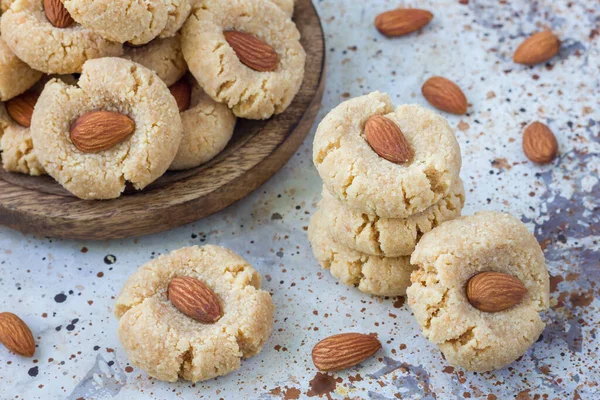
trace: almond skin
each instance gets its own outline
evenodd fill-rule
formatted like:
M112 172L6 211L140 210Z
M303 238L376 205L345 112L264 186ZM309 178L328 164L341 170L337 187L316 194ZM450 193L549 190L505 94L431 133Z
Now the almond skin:
M80 117L72 124L70 134L71 140L76 147L83 152L90 153L95 153L109 149L123 141L135 131L135 122L129 117L119 113L106 111L95 111L84 114Z
M39 94L30 90L6 102L6 110L8 114L15 122L24 127L30 127L32 115L39 96Z
M279 62L278 55L272 47L263 41L247 33L236 31L225 31L224 34L226 40L232 48L241 62L248 67L259 72L270 72L276 70Z
M529 65L533 65L547 61L553 57L559 52L560 42L557 36L550 31L543 31L534 34L525 40L516 50L513 57L513 61L520 64Z
M52 25L58 28L66 28L70 26L75 22L64 6L61 0L44 0L44 8L46 16Z
M555 136L551 130L544 124L539 122L534 122L527 127L524 132L522 146L525 154L532 162L540 164L546 164L552 162L558 153L558 144Z
M495 272L484 272L476 275L469 279L467 286L467 297L472 306L482 311L491 313L503 311L513 307L520 303L526 296L527 290L521 281L517 278L507 274Z
M19 355L27 357L32 357L35 351L35 343L31 331L25 323L16 315L8 312L0 313L0 341L7 349Z
M409 34L418 30L429 24L433 18L433 14L429 11L418 9L404 9L400 8L382 13L377 16L374 23L377 30L384 35L390 37L394 37Z
M167 295L172 304L181 312L185 315L193 319L202 323L211 324L217 322L222 316L221 308L218 297L209 287L199 280L191 277L175 277L170 282Z
M169 89L176 101L180 112L188 110L191 102L191 98L192 86L186 78L182 78L176 83L169 87Z
M436 76L428 79L422 87L422 94L432 106L443 111L458 115L462 115L466 113L468 104L466 97L462 90L453 82L443 77Z
M382 346L376 335L370 334L371 335L356 333L345 333L331 336L321 341L315 345L312 351L312 359L315 366L322 371L337 371L349 368L358 364L365 360L380 350Z
M369 118L365 126L365 134L367 142L376 153L383 158L391 162L398 164L402 164L411 160L414 156L414 152L397 124L388 118L380 115L376 115Z

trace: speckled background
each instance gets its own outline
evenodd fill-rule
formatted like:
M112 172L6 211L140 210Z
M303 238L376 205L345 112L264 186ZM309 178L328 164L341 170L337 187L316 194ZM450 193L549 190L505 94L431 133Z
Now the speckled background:
M378 89L390 93L396 103L425 103L419 90L426 77L440 74L456 81L464 90L471 104L468 116L447 116L456 129L465 162L462 175L467 188L466 215L485 208L506 211L526 221L544 248L552 278L551 309L544 318L548 325L539 341L522 358L504 370L483 374L469 373L450 367L435 347L422 337L403 298L375 298L339 284L328 272L320 270L312 256L305 231L322 187L311 162L311 136L279 174L246 199L214 216L169 232L136 239L106 242L64 241L26 235L0 227L0 310L18 313L31 327L38 345L34 359L19 358L0 348L0 399L60 399L294 398L307 397L387 399L391 398L600 399L600 341L598 329L600 320L600 222L598 170L600 166L600 33L600 5L597 0L557 1L506 0L386 1L323 0L315 2L326 32L328 60L327 86L319 119L342 100ZM130 365L116 337L117 322L112 313L113 302L125 279L143 262L183 246L206 243L226 245L247 258L264 276L263 286L272 293L276 309L274 331L262 354L245 362L239 372L200 384L158 382ZM376 357L348 371L331 375L317 373L309 358L312 347L322 337L345 331L377 332L384 348ZM372 27L376 14L399 5L416 6L432 10L436 18L423 32L402 38L387 40ZM561 156L551 165L541 167L528 163L521 150L522 127L536 119L548 124L557 135ZM560 55L547 64L529 68L512 63L512 52L527 35L543 27L551 27L562 40Z

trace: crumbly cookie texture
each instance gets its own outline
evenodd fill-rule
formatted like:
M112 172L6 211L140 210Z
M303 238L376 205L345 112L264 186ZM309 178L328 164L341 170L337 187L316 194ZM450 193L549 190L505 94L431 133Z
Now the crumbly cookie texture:
M119 318L119 338L131 362L157 379L172 382L180 378L196 382L227 374L238 369L242 358L247 358L257 354L261 351L271 332L273 320L273 303L269 293L260 289L261 277L244 259L227 249L217 246L207 245L202 247L187 247L159 257L143 266L129 278L116 301L115 315ZM180 313L167 298L167 288L173 277L193 277L207 285L219 298L223 315L215 324L202 324Z
M109 199L119 197L128 180L135 188L142 189L163 174L174 159L182 137L182 125L177 104L164 82L153 72L133 62L118 58L104 58L88 61L85 65L77 86L71 86L55 80L49 81L39 99L33 114L31 128L33 141L39 161L50 175L68 190L82 199ZM129 116L136 124L134 133L126 139L109 149L96 153L85 153L77 149L70 140L70 128L72 123L85 113L99 110L116 112Z
M62 0L63 4L75 21L97 33L105 39L120 43L128 42L138 45L148 43L160 34L166 26L169 19L169 12L165 0L102 0L98 1L78 0Z
M282 10L269 0L233 0L229 1L209 0L200 0L190 17L182 28L182 50L191 72L208 95L218 102L227 104L238 117L253 119L266 119L287 109L302 84L306 54L300 43L300 35L295 25ZM241 31L252 35L270 45L278 53L279 61L277 69L271 72L261 72L253 70L242 63L226 40L223 32L232 30Z
M192 5L190 0L163 0L167 6L168 16L167 22L164 28L159 35L160 38L166 38L175 36L190 15Z
M165 82L167 86L171 86L184 76L187 71L187 65L181 51L181 40L179 35L170 38L160 39L156 39L147 44L140 47L125 46L123 58L127 59L140 64L147 68L152 70Z
M462 217L445 223L423 236L412 256L411 262L420 268L411 276L412 284L407 291L408 302L425 336L440 348L446 359L453 365L474 371L487 371L502 368L519 358L538 338L545 326L539 314L549 307L549 277L542 251L537 241L522 222L512 216L496 212L479 212L472 216ZM466 296L466 284L472 276L485 271L501 272L516 277L524 284L528 291L524 300L516 306L504 311L493 313L484 312L472 307Z
M42 0L16 0L2 17L1 22L2 37L14 53L22 60L34 69L50 74L61 74L80 73L83 65L87 60L104 57L119 56L123 53L122 45L104 39L97 34L77 24L64 28L54 27L48 20L45 14Z
M19 126L13 123L6 128L1 136L0 143L1 155L3 168L8 171L26 174L34 176L45 175L46 173L44 169L39 162L34 151L30 130L27 128Z
M355 286L360 290L366 293L382 296L404 296L410 283L410 276L414 268L410 263L410 257L387 258L365 254L351 249L332 240L328 234L321 211L317 211L311 219L308 230L308 235L315 257L323 269L329 269L331 274L346 285Z
M236 117L226 105L217 103L201 89L192 77L187 78L192 86L191 100L189 109L181 113L184 134L176 156L169 169L174 170L182 170L196 167L210 160L219 154L226 146L233 134L236 122Z
M324 187L322 200L319 205L327 229L332 238L339 243L363 253L389 257L410 256L419 240L423 235L444 222L460 216L465 200L464 186L461 180L457 179L452 185L450 192L437 203L422 212L403 219L381 218L377 216L357 212L344 206L344 205Z
M31 68L17 57L2 38L0 36L0 101L7 101L24 92L34 85L41 78L42 73Z
M453 131L445 119L430 110L417 105L401 105L394 112L389 95L378 92L345 101L332 110L319 125L315 136L313 148L313 161L327 189L347 206L361 212L386 218L407 218L430 207L448 194L452 183L458 175L461 167L460 149ZM413 160L403 164L395 164L379 156L370 146L365 138L364 127L368 119L375 115L383 115L398 125L415 153Z
M294 10L295 0L269 0L271 1L284 11L289 17L292 17L293 15Z

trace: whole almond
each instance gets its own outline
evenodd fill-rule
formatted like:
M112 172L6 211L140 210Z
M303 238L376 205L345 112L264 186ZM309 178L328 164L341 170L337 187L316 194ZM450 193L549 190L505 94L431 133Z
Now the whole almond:
M4 312L0 314L0 342L11 351L19 355L27 357L32 357L35 351L35 343L31 332L27 325L19 317L12 313Z
M466 97L462 90L453 82L445 78L437 76L433 76L427 80L422 87L422 94L432 106L449 113L461 115L466 113L468 104Z
M369 118L365 126L365 133L366 139L370 146L378 155L391 162L398 164L406 163L414 157L414 152L397 124L388 118L380 115L376 115Z
M174 84L168 88L174 97L177 103L180 112L186 111L189 107L191 102L191 97L192 87L188 80L184 77Z
M553 57L559 52L560 42L557 36L550 31L543 31L534 34L525 40L516 50L513 57L514 62L527 65L533 65L547 61Z
M524 132L522 145L525 155L532 161L536 163L543 164L549 163L556 157L558 150L558 144L555 136L551 130L544 124L539 122L534 122L527 127Z
M418 9L400 9L391 10L380 14L375 18L375 26L378 31L384 35L391 37L400 36L408 34L418 30L427 25L433 18L433 14L429 11Z
M261 72L268 72L276 70L279 62L278 56L276 52L270 45L250 34L237 31L225 31L224 34L226 40L232 48L241 62L245 65L254 70Z
M174 277L171 281L168 287L168 297L172 304L181 312L185 315L197 321L208 324L217 322L222 316L219 300L215 293L206 285L201 281L195 278L189 277Z
M46 16L52 25L58 28L66 28L70 26L75 22L67 10L64 6L61 0L44 0L44 8Z
M76 147L80 150L87 153L95 153L109 149L123 141L135 131L135 122L127 116L116 112L102 111L89 112L81 116L72 124L70 134L71 140Z
M527 290L521 281L517 278L507 274L496 272L484 272L476 275L469 279L467 286L467 297L472 306L482 311L491 313L506 310L513 307L521 302L527 294Z
M331 336L321 341L315 345L312 351L312 359L315 366L322 371L336 371L352 367L367 359L378 351L382 346L376 335L370 334L371 335L356 333L345 333Z
M15 122L24 127L30 127L32 115L39 96L39 94L30 90L6 102L6 110L8 114Z

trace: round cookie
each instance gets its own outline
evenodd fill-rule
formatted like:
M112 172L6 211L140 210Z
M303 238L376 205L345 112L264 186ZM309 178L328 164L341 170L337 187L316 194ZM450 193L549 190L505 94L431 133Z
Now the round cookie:
M182 50L191 72L208 95L218 102L227 104L233 111L236 116L251 119L266 119L275 114L281 113L288 107L300 88L303 79L306 54L299 41L300 35L295 25L282 10L269 0L233 0L229 1L209 0L200 0L182 29ZM239 31L252 35L270 45L279 57L277 68L270 72L260 72L243 64L225 38L224 31Z
M67 74L80 72L83 65L87 60L104 57L119 56L123 53L122 45L105 40L95 33L77 24L64 28L58 28L52 25L46 17L42 0L16 0L8 11L2 16L1 27L3 38L14 53L22 60L35 69L50 74Z
M412 256L411 262L420 268L411 276L412 284L407 291L408 302L425 336L438 346L450 364L474 371L488 371L504 367L518 358L537 340L545 325L538 313L549 308L549 278L543 254L538 242L522 222L510 215L496 212L479 212L472 216L463 217L447 222L424 235ZM521 303L504 311L492 313L481 311L472 306L466 296L466 284L473 275L488 271L504 273L519 279L527 289L527 294Z
M174 159L182 137L182 126L176 102L164 82L153 72L133 62L118 58L104 58L86 62L77 86L71 86L56 80L49 81L39 98L33 114L31 128L33 141L39 161L49 174L68 190L82 199L109 199L119 197L128 180L139 191L163 174ZM104 111L120 113L131 118L135 124L135 130L130 136L108 149L94 153L81 151L71 141L70 133L72 124L82 115L95 111Z
M145 45L137 47L125 45L123 58L136 62L153 71L164 81L167 86L171 86L184 76L187 71L187 65L183 57L181 50L180 35L169 38L161 39L156 39Z
M242 358L248 358L259 353L270 335L273 322L273 303L269 293L260 289L261 277L244 259L227 249L217 246L207 245L202 247L195 246L183 248L161 256L141 267L129 278L116 301L115 315L119 318L119 338L131 362L157 379L174 382L180 378L195 382L227 374L238 369ZM173 277L191 277L200 280L218 296L223 315L215 324L204 324L188 317L176 309L167 297L167 288Z
M7 101L24 92L34 85L41 78L42 73L31 68L14 54L1 36L0 38L0 101Z
M217 103L207 95L191 77L184 77L191 86L190 108L180 113L183 126L183 137L176 156L169 169L174 170L182 170L196 167L212 159L224 149L231 138L236 124L236 117L226 105Z
M461 167L460 149L453 131L445 119L430 110L417 105L401 105L394 111L389 96L378 91L341 103L328 114L318 126L313 145L313 161L327 189L347 206L361 212L386 218L407 218L430 207L448 194L451 184L458 175ZM368 119L376 115L383 115L399 126L414 153L413 160L403 164L395 164L379 156L371 147L365 138L364 127Z
M410 276L414 268L410 263L410 257L387 258L369 255L353 250L336 242L329 237L322 215L322 210L315 213L311 219L308 230L308 235L315 257L323 269L329 269L331 274L346 285L355 286L363 292L380 296L404 296L410 283Z
M419 240L423 235L444 222L460 216L464 203L465 194L462 181L458 178L452 185L450 192L437 203L420 213L411 216L405 219L389 219L357 212L346 207L324 188L323 197L319 206L324 223L329 233L334 240L345 246L367 254L389 257L410 256Z

